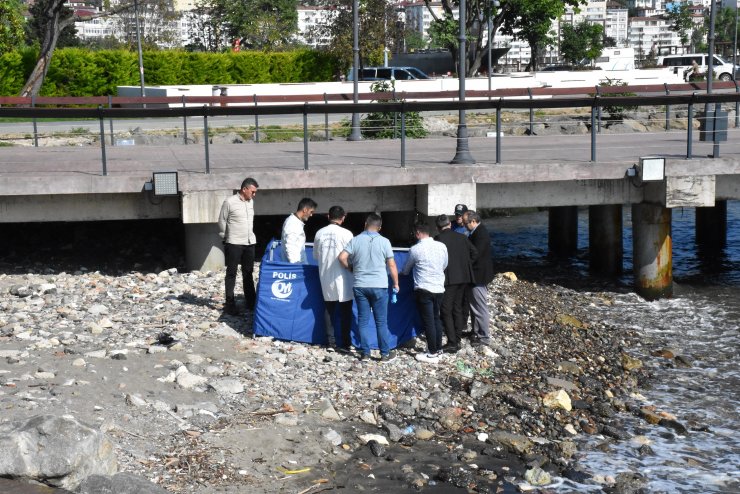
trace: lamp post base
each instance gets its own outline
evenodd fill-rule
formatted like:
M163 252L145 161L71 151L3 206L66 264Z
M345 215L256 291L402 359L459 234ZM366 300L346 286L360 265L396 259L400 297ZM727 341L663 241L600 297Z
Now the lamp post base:
M347 138L348 141L358 141L362 140L361 129L360 131L359 115L355 113L356 114L352 114L351 127L350 135Z
M464 123L458 126L456 154L450 164L475 164L475 161L470 152L469 147L467 127Z

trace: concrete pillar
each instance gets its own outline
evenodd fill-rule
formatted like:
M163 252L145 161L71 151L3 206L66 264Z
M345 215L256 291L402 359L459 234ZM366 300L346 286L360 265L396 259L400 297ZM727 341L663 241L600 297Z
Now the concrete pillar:
M578 210L577 206L549 207L548 238L548 245L550 253L559 256L568 256L573 254L577 251L578 231Z
M188 270L209 271L214 271L224 267L225 262L221 238L218 234L218 225L215 223L192 223L190 224L185 224L185 243L186 266Z
M415 211L389 211L380 213L383 221L381 233L390 240L393 246L406 246L410 245L415 241L412 232L417 215Z
M632 205L633 241L633 256L635 287L637 293L648 299L654 299L672 296L672 249L671 226L672 211L662 205L641 203Z
M715 207L695 207L695 216L696 241L699 246L707 250L718 250L726 247L727 239L727 201L716 201Z
M622 227L622 205L589 206L589 246L590 270L595 273L606 275L617 275L622 272L623 252Z

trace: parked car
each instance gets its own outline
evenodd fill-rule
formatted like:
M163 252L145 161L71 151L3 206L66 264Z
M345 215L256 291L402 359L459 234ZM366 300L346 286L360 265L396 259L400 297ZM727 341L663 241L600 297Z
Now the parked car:
M359 81L396 80L412 80L429 79L429 76L419 69L412 67L362 67L359 72ZM353 80L354 70L350 69L347 80Z
M659 56L657 62L658 66L668 68L672 70L674 74L683 74L685 80L694 60L696 61L702 73L706 74L708 69L708 55L692 53L691 54ZM714 55L713 60L713 70L716 78L722 81L728 81L733 80L733 75L738 76L738 65L733 69L733 64L726 61L718 55Z

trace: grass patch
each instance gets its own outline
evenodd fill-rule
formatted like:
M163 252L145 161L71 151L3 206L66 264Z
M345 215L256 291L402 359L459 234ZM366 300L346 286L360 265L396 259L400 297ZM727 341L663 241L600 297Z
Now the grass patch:
M0 141L0 147L10 147L15 146L12 143L8 142L6 142Z

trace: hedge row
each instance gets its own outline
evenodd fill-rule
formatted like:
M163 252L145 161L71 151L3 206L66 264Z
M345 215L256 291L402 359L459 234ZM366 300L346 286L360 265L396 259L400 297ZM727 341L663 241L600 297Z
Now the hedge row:
M145 81L146 85L242 84L261 83L312 82L331 81L339 71L336 59L324 53L306 50L287 52L194 53L178 51L150 51L143 54ZM78 48L63 48L55 51L41 92L42 96L96 96L116 94L116 86L140 85L137 53L123 50L92 51ZM9 96L18 94L35 63L37 52L30 49L0 54L0 95Z

